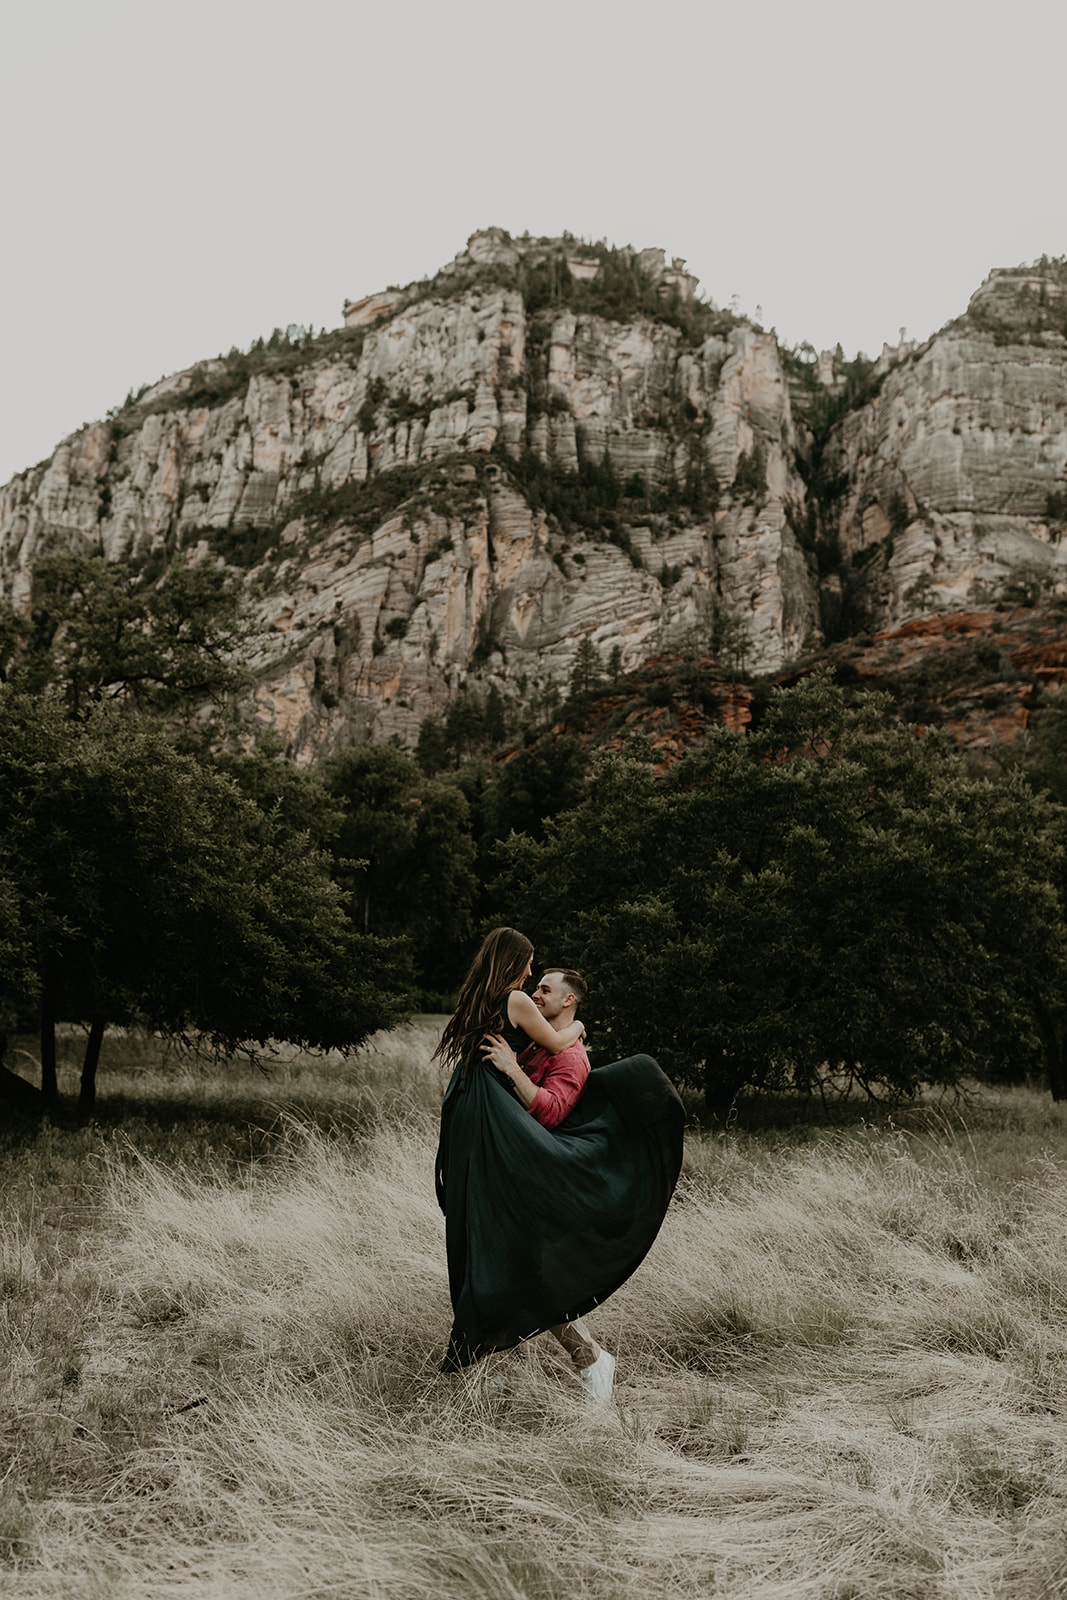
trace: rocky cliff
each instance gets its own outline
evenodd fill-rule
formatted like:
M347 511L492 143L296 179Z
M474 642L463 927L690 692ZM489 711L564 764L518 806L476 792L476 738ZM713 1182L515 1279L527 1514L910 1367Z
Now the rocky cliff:
M1067 549L1062 542L1067 512L1067 277L1063 262L1043 262L1028 270L994 270L972 297L967 312L918 348L889 353L872 373L860 398L829 431L821 461L822 519L831 554L839 557L828 586L853 601L853 619L888 627L931 612L986 605L1004 596L1024 601L1062 592L1067 571Z
M345 304L345 327L314 337L283 337L173 376L77 434L0 492L0 586L19 606L28 606L34 562L56 546L96 549L142 566L149 582L178 554L245 567L258 600L250 660L257 685L244 710L249 729L269 724L302 760L365 736L413 741L424 717L442 711L461 690L526 702L564 687L584 640L618 673L668 651L726 653L747 672L771 672L858 617L869 627L985 597L1012 581L1055 587L1061 575L1059 511L1067 459L1067 352L1061 267L991 275L962 318L920 348L891 352L850 391L832 357L803 373L772 335L697 298L684 262L564 240L517 240L488 229L433 279Z
M692 299L693 279L657 252L595 251L571 241L511 241L490 230L434 280L383 296L369 325L360 302L346 306L350 326L316 339L209 362L167 380L62 444L50 460L13 480L0 495L0 583L19 605L27 605L34 561L58 544L94 548L160 572L176 552L245 565L260 596L252 662L258 684L248 717L272 726L305 758L361 736L413 738L424 716L442 709L462 685L515 698L564 685L581 640L627 668L669 646L706 645L725 623L753 668L771 669L797 650L817 625L817 598L810 568L786 520L787 504L803 500L789 392L774 337Z

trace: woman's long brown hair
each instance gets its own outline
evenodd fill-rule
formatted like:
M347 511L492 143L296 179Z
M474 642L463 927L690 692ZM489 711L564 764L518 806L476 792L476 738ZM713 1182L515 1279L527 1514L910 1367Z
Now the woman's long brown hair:
M443 1067L450 1068L465 1055L468 1044L488 1032L499 1032L503 1026L508 992L523 975L533 953L532 943L525 935L509 927L499 927L487 935L464 980L455 1012L447 1024L434 1055L441 1057Z

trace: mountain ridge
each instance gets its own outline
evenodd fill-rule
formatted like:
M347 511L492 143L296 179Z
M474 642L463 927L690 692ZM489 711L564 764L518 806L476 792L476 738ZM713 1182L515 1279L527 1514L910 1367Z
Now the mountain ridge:
M922 344L886 349L877 362L780 347L774 334L699 297L682 260L574 240L516 240L489 228L432 279L345 304L346 325L314 336L299 331L172 375L63 442L49 459L0 490L0 587L19 607L29 607L34 561L55 548L95 549L135 564L154 582L178 554L243 568L258 591L249 660L257 685L241 710L245 739L271 727L301 761L367 736L415 744L420 726L465 694L517 704L562 690L583 644L624 671L671 650L700 656L730 637L748 672L768 674L846 634L898 626L943 609L990 604L1019 580L1051 599L1063 586L1061 540L1067 506L1067 337L1061 261L990 273L963 314Z

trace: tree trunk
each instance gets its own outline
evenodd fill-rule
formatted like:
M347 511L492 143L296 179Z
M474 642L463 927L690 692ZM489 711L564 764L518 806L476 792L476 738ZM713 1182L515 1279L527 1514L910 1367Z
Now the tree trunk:
M0 1103L5 1103L24 1113L40 1115L45 1105L40 1091L18 1075L7 1069L5 1062L8 1040L6 1035L0 1034Z
M1046 1039L1046 1059L1050 1090L1054 1101L1067 1101L1067 1073L1064 1061L1064 1042L1062 1037L1057 1031L1050 1039Z
M1054 1101L1067 1101L1067 1071L1065 1067L1064 1036L1047 1006L1039 1000L1035 1006L1035 1014L1045 1051L1047 1072L1051 1094Z
M15 1073L0 1064L0 1102L28 1115L41 1115L45 1108L45 1100L40 1090Z
M721 1120L728 1121L735 1105L739 1090L758 1080L754 1064L742 1061L737 1058L719 1058L712 1064L705 1064L703 1079L705 1105L708 1112Z
M46 975L41 997L40 1021L41 1091L46 1101L53 1103L58 1099L58 1090L56 1064L55 1001L55 985L50 975Z
M79 1112L84 1115L91 1113L95 1104L97 1068L105 1029L105 1018L101 1016L93 1016L86 1047L80 1083L79 1102Z

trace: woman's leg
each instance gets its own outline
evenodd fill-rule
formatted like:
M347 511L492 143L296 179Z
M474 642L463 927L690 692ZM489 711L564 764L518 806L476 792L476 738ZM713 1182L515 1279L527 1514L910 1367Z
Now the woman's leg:
M601 1353L601 1348L593 1339L584 1323L579 1318L569 1322L556 1325L549 1330L560 1343L570 1356L575 1368L580 1371L593 1365Z

